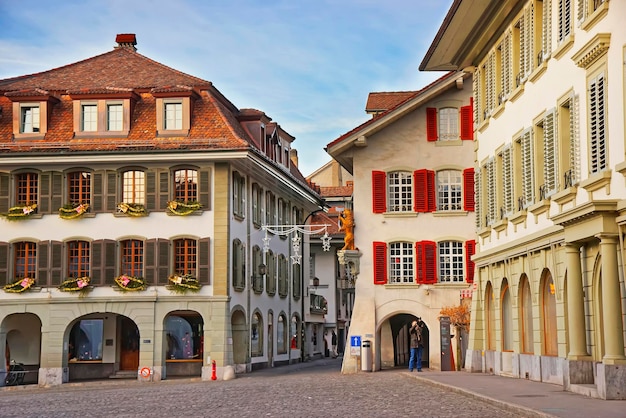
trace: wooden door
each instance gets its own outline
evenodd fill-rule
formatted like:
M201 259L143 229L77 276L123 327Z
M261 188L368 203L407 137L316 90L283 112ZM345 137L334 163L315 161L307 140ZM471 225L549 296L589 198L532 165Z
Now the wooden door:
M127 317L121 317L120 324L120 334L121 338L120 343L120 370L137 370L139 366L139 332L135 323Z

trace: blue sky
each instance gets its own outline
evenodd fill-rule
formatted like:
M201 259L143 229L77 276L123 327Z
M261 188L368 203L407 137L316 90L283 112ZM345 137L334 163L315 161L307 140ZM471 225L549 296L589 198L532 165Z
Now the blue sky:
M307 176L331 159L323 149L327 144L368 119L364 110L368 93L376 91L397 91L416 90L439 77L442 73L419 73L418 67L453 0L110 0L0 0L0 79L47 70L97 55L111 50L117 33L136 33L139 53L181 71L210 81L239 108L255 108L263 111L297 139L292 145L298 150L301 170Z

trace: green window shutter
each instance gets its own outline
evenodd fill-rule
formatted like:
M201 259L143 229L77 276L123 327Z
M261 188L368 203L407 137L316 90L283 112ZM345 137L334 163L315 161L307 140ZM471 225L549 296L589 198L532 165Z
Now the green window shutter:
M50 250L51 255L50 262L50 267L49 284L55 287L60 285L63 280L63 266L64 262L63 251L63 243L59 241L50 241Z
M156 247L157 239L150 239L145 242L144 249L144 278L147 285L157 285L156 256Z
M40 286L49 286L49 241L40 241L37 245L37 259L38 263L37 270L37 278L36 284Z
M13 280L8 276L9 256L9 250L10 244L6 242L0 242L0 280L4 277L4 283L0 281L0 284L7 284Z
M7 213L10 206L9 194L10 182L10 175L6 173L0 173L0 213Z
M210 238L206 237L199 240L198 245L198 252L197 256L198 264L198 276L197 278L200 283L206 284L210 284Z
M95 171L92 176L93 181L92 204L92 212L95 213L103 212L104 206L104 173L101 171Z
M103 259L104 263L102 267L103 275L103 283L110 285L115 284L115 276L117 269L117 255L116 253L117 249L116 242L112 240L103 240Z
M167 208L167 204L170 199L170 175L169 171L159 171L159 194L158 205L157 210L164 210Z
M199 202L202 206L203 210L211 210L211 170L201 170L198 172L199 192Z
M157 271L157 283L161 285L165 285L169 283L168 278L170 274L170 267L171 263L170 254L170 241L165 239L158 239L158 263L156 271Z
M117 193L117 173L113 171L107 171L106 176L106 189L105 204L107 212L116 212L117 205L118 201L116 191Z
M156 171L152 170L146 171L146 209L149 211L153 211L157 210L157 200Z
M95 286L102 285L103 283L103 244L102 240L96 240L91 243L91 284Z
M58 172L52 172L51 177L51 186L50 209L50 213L57 213L59 209L63 206L63 174Z

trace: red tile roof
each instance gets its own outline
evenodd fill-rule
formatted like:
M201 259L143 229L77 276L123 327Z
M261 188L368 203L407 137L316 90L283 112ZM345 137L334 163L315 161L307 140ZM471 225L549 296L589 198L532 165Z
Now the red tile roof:
M372 92L368 95L368 99L366 105L366 112L370 113L377 112L382 112L394 107L400 103L413 96L418 92L415 91L404 91L400 92Z
M346 186L320 187L322 197L347 197L352 196L353 190L353 185L348 185Z

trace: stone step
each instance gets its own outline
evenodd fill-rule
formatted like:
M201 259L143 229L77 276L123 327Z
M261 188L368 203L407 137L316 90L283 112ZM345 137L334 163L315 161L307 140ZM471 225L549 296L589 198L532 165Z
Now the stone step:
M579 394L593 398L599 398L597 387L595 384L571 384L570 387L571 392Z
M136 379L137 377L137 372L132 370L128 371L117 371L113 374L108 377L111 379Z

